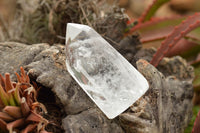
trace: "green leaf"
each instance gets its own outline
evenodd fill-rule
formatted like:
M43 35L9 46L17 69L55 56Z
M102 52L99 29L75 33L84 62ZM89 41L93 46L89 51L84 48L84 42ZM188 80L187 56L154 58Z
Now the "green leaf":
M144 22L150 20L153 15L154 17L155 12L164 4L167 2L171 1L169 0L154 0L152 4L152 6L151 4L141 17L140 20L140 22Z
M17 106L15 102L14 96L11 94L9 94L9 99L8 99L10 107L11 106Z
M5 106L9 104L8 99L9 98L7 93L5 91L1 85L0 86L0 96L1 100Z
M199 45L200 43L200 27L197 28L193 30L185 36L187 37L187 38L193 41L196 41Z
M153 42L154 41L161 40L161 41L165 39L165 37L171 33L176 25L179 25L185 18L186 17L182 17L178 16L179 17L162 18L154 18L151 20L147 22L140 24L137 25L132 28L127 34L139 33L140 35L141 41L145 46L145 43Z
M14 99L17 106L19 106L21 104L21 100L19 92L20 86L19 82L16 86L13 96L14 96Z
M185 130L184 133L191 133L192 131L195 120L200 109L200 107L198 106L194 106L193 109L193 116L188 126Z

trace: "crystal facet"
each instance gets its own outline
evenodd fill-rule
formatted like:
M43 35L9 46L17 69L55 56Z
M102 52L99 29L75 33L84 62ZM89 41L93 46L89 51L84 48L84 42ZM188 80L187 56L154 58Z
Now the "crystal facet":
M67 24L66 43L66 50L67 54L66 65L68 70L71 75L88 95L105 114L110 120L115 117L124 111L130 106L146 92L149 87L148 83L144 77L121 55L105 40L94 30L88 26L79 24L69 23Z

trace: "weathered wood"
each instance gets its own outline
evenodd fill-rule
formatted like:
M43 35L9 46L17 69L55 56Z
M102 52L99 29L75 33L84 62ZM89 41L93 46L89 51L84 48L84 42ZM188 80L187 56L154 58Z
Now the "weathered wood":
M54 92L60 100L64 107L64 109L67 115L63 120L63 126L66 132L67 133L71 132L76 133L88 132L97 133L110 133L108 132L121 133L129 132L132 133L150 133L148 132L157 133L181 133L187 125L192 115L192 103L193 91L192 87L193 71L191 67L187 65L185 61L181 57L165 58L158 67L160 71L144 60L139 60L137 63L138 70L145 76L149 83L150 87L147 93L136 102L129 109L113 120L107 119L104 115L89 98L67 72L65 64L65 50L63 45L56 44L52 46L45 44L26 45L13 42L8 42L4 43L0 43L0 73L10 72L14 79L14 72L19 71L19 67L23 66L28 73L30 77L48 89ZM138 58L150 59L155 51L149 50L141 50L136 54Z

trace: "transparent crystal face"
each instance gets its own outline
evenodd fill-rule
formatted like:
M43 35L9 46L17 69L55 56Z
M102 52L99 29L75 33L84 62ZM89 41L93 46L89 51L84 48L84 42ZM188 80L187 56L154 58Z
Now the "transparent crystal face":
M121 55L105 40L95 31L91 28L85 25L76 24L72 23L68 23L67 27L66 40L66 56L67 54L66 65L68 70L71 75L88 95L105 114L109 119L115 118L118 115L124 111L130 106L146 92L149 87L148 83L144 77Z

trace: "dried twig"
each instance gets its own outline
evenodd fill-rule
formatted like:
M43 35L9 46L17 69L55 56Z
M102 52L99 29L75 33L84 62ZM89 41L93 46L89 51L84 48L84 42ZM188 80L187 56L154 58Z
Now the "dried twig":
M54 12L53 9L51 9L49 15L49 20L48 27L51 33L55 35L56 33L55 29L54 31L53 20L53 16Z
M86 19L87 23L91 28L92 26L92 25L88 19L86 14L82 6L81 1L82 0L79 0L78 3L81 10L85 19Z
M114 44L118 46L121 45L108 37L104 35L102 35L103 37L104 38L110 41Z
M3 18L1 14L0 15L0 23L3 28L5 34L7 38L11 38L10 37L7 26L6 27L6 23Z

